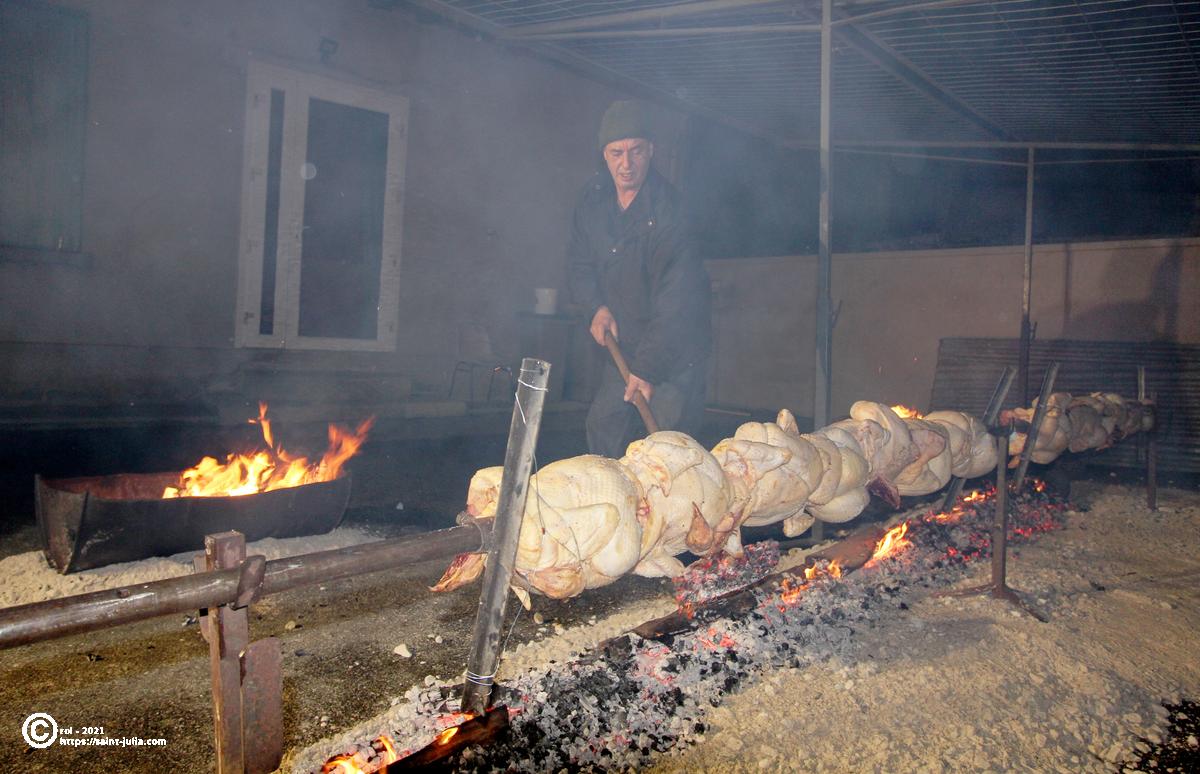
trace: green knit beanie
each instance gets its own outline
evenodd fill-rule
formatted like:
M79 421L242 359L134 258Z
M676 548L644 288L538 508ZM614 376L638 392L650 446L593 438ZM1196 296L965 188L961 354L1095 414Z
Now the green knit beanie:
M601 151L610 143L619 140L634 138L653 140L648 111L643 103L632 100L619 100L613 102L606 111L601 121L598 136L598 146Z

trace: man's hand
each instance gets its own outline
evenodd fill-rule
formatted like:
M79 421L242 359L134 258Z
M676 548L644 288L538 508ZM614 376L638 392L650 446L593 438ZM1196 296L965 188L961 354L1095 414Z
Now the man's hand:
M624 402L633 402L635 393L641 393L648 405L654 392L654 385L631 373L624 394Z
M607 306L601 306L597 310L590 325L590 332L597 344L603 347L606 345L605 336L606 331L611 332L615 340L619 339L616 321Z

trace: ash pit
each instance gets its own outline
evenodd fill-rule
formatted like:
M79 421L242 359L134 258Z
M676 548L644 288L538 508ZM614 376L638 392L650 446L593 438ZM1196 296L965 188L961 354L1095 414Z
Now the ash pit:
M707 615L703 603L696 608L694 629L649 638L628 632L570 660L520 674L497 689L492 700L509 708L509 728L486 744L472 745L446 758L441 765L456 771L595 769L637 769L700 740L706 729L705 714L731 694L770 670L797 669L833 659L856 662L855 632L898 610L904 610L932 590L955 584L972 561L990 556L990 529L994 516L994 491L967 494L950 512L920 514L898 524L891 534L904 533L888 550L883 545L861 570L838 577L837 567L822 562L801 576L773 575L752 590L753 604L748 612L728 617ZM465 717L448 711L446 697L457 695L453 685L409 689L406 705L386 737L399 761L388 769L400 770L404 756L425 746ZM1042 488L1010 499L1010 540L1017 543L1063 526L1066 500ZM386 746L375 739L332 757L320 771L384 771L389 755L379 752ZM730 567L708 562L696 568L683 587L702 588L704 571L718 582L730 580ZM761 546L752 555L752 566L778 547ZM357 751L356 769L343 765Z

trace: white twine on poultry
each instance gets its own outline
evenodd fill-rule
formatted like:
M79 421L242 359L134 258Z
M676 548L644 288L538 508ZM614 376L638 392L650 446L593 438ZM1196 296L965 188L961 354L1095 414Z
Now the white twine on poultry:
M546 531L544 519L541 513L541 505L544 500L540 493L540 488L537 476L539 468L535 451L531 456L533 465L533 482L538 522L544 534L548 535L553 542L557 543L573 555L579 568L583 569L582 551L577 537L572 530L572 541L575 545L573 549ZM514 394L514 399L523 424L528 424L520 399L518 390ZM549 387L533 385L518 378L517 384L532 390L547 392ZM512 628L509 633L511 636Z

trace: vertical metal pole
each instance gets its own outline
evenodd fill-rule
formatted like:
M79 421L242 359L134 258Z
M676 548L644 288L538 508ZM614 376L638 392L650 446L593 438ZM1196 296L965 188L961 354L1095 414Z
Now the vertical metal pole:
M496 512L493 543L489 552L469 657L461 705L464 711L480 715L487 709L502 644L500 638L514 568L518 542L528 491L529 479L551 364L534 358L525 358L522 363L511 424Z
M819 244L817 270L816 323L815 345L816 365L814 384L813 429L821 428L829 424L831 409L832 362L831 235L832 207L831 197L832 177L831 132L832 42L832 0L822 0L819 141ZM811 538L818 543L824 539L824 522L817 520L811 528Z
M831 138L832 0L822 0L820 94L819 207L819 245L817 271L816 321L816 362L813 416L813 428L821 428L829 423L831 402L831 344L832 340L831 299L831 236L832 204L831 200L832 172Z
M1039 394L1037 406L1029 430L1027 431L1025 445L1022 451L1018 468L1015 478L1014 489L1018 493L1023 485L1035 444L1041 432L1043 422L1048 410L1048 400L1051 395L1059 366L1059 362L1053 361L1048 367L1045 373ZM1000 464L1007 464L1003 460Z
M1000 463L997 467L996 482L996 511L994 521L992 541L992 593L1001 596L1000 592L1006 585L1007 523L1008 504L1007 467L1004 461L1008 457L1009 439L1009 431L1007 427L998 437Z
M1147 506L1150 510L1157 510L1157 468L1156 427L1147 434L1146 447L1146 466ZM1145 403L1148 396L1145 367L1138 365L1137 370L1137 395L1139 403Z
M1024 252L1022 311L1019 352L1019 365L1021 389L1021 405L1029 405L1030 370L1030 352L1032 340L1032 333L1030 317L1032 284L1033 254L1033 215L1034 193L1035 151L1033 147L1029 147L1027 153Z
M985 410L982 420L983 427L987 432L994 425L1016 374L1016 369L1009 364L1004 369ZM955 476L951 481L942 505L942 511L949 511L954 505L965 483L965 479ZM1001 465L1007 464L1007 450L1005 453L997 457ZM1006 451L1007 439L1003 442Z

